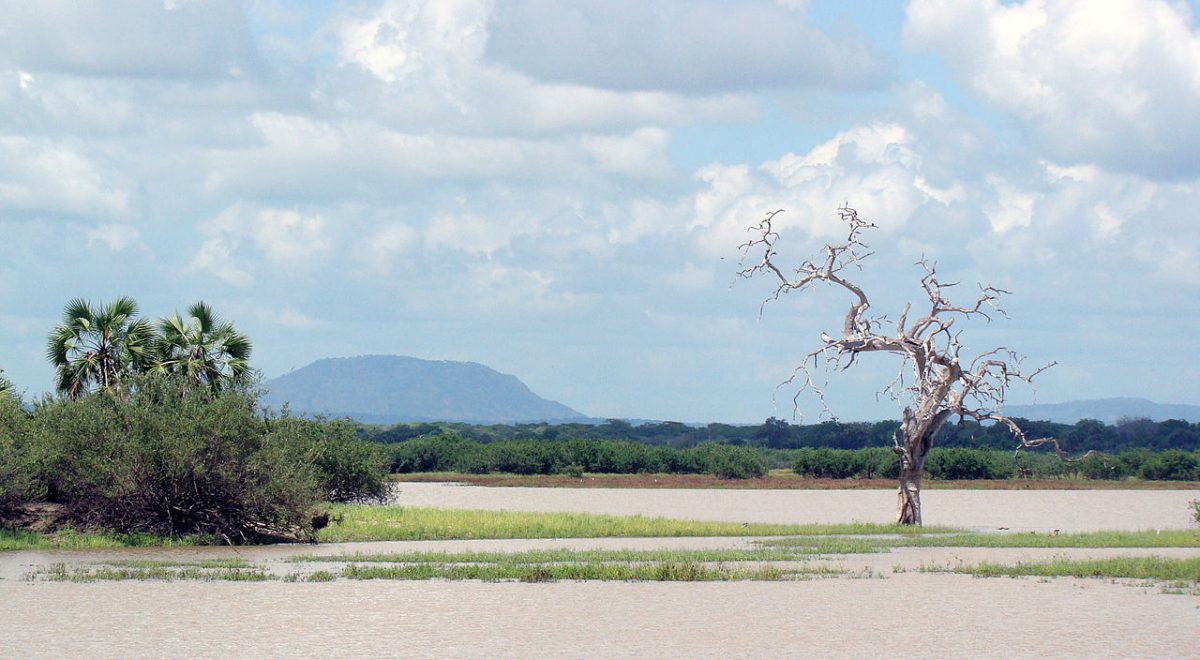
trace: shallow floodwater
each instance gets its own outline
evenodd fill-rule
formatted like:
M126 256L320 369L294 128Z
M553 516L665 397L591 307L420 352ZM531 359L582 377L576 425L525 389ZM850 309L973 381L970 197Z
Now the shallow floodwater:
M895 522L896 498L895 490L591 489L508 487L482 487L440 483L399 483L392 503L411 506L529 511L581 512L740 522L790 523ZM1200 499L1200 491L1104 490L928 490L921 492L924 524L990 530L1002 528L1024 531L1090 531L1106 529L1185 529L1194 525L1189 501Z
M56 562L77 564L136 557L182 561L228 554L270 564L298 554L575 548L684 548L747 547L752 538L667 538L663 539L559 539L373 543L289 546L0 553L0 657L380 657L874 657L897 654L909 657L1200 657L1200 596L1164 594L1161 586L1100 580L980 578L919 572L919 567L1043 560L1053 557L1102 557L1126 555L1200 556L1200 549L1069 549L902 548L886 553L821 557L856 576L776 583L522 583L349 581L322 583L145 582L57 583L22 581L24 572ZM765 491L488 488L434 484L400 484L394 499L406 505L537 511L577 511L733 521L794 522L890 521L895 495L890 491ZM1188 500L1200 498L1198 491L929 491L924 494L927 524L1037 531L1113 528L1188 528Z
M6 624L0 654L9 657L387 657L762 657L876 657L900 653L905 657L1195 657L1200 619L1197 597L1162 595L1154 589L1083 580L974 579L962 576L904 573L881 578L837 578L788 583L589 583L337 582L325 584L157 583L39 584L4 588L0 614Z

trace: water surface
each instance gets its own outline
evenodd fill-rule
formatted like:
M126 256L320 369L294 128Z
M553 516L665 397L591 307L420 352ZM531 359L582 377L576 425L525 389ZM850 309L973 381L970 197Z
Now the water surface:
M1066 549L903 548L887 553L820 557L857 575L781 583L523 583L339 581L329 583L121 582L82 584L21 581L22 573L57 561L76 564L135 557L184 561L232 554L256 562L277 563L293 555L549 548L675 548L748 547L752 538L661 538L657 539L558 539L336 544L290 546L0 553L0 657L40 658L193 657L468 657L491 658L694 657L705 658L848 657L1200 657L1200 596L1163 594L1162 586L1101 580L980 578L919 572L918 568L990 561L1039 561L1058 556L1093 557L1154 554L1175 557L1200 556L1200 549ZM634 514L711 520L784 523L891 522L895 501L893 491L768 491L493 488L407 483L397 486L397 504L441 507ZM1185 528L1191 525L1187 501L1200 498L1198 491L946 491L924 493L927 524L1049 533L1053 530Z
M397 484L393 502L402 505L454 508L596 513L739 522L790 523L895 522L896 494L894 490L598 489L586 488L483 487L453 484L409 482ZM1200 498L1200 491L1132 490L928 490L921 493L925 525L995 530L1001 528L1025 531L1091 531L1105 529L1179 529L1194 526L1188 501Z

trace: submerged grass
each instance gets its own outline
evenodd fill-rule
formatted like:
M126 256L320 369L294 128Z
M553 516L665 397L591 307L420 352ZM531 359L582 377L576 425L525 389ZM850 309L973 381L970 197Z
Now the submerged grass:
M72 582L125 581L129 580L144 581L266 581L279 579L264 568L251 566L223 567L208 567L197 565L154 565L150 562L144 565L71 566L64 563L57 563L26 575L27 580L43 580L55 582Z
M1089 577L1142 579L1161 581L1200 583L1200 557L1180 558L1151 557L1123 557L1082 560L1056 559L1052 561L1008 564L984 562L971 566L962 566L949 569L925 569L934 572L948 571L985 577L1008 576Z
M736 567L712 566L692 561L663 561L641 564L594 562L543 564L411 564L384 566L362 566L351 564L341 571L341 578L361 580L385 579L396 580L429 580L433 579L499 581L546 582L570 580L631 581L681 581L685 582L746 580L775 581L805 576L834 574L832 570L808 569L786 569L776 566Z
M413 507L356 505L339 505L333 508L335 519L340 517L343 521L321 531L322 542L547 538L657 537L828 535L868 535L891 534L914 535L945 533L954 530L864 523L813 525L742 523L684 520L639 516L619 516L577 513L547 513L492 510L457 510Z
M80 582L115 581L246 581L327 582L339 579L368 580L461 580L547 582L565 580L626 581L681 581L786 580L842 574L841 570L827 566L808 566L792 563L805 557L789 550L573 551L563 549L520 553L408 553L330 557L293 557L292 563L335 562L346 563L342 568L278 575L261 566L236 558L181 562L150 560L111 561L99 566L72 566L60 562L26 575L29 581Z
M455 553L433 552L412 552L321 556L301 555L290 558L289 562L296 562L425 564L506 564L517 565L586 562L631 563L670 562L674 563L765 562L801 561L810 558L810 553L791 548L781 548L669 550L665 549L649 550L618 549L612 550L574 550L562 548L507 553L503 552L465 552Z

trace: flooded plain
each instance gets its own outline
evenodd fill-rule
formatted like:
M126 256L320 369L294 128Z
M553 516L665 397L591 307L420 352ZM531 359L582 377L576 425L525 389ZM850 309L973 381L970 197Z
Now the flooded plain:
M1167 594L1160 584L1095 579L983 578L919 571L921 567L1038 560L1054 557L1200 556L1200 548L1128 549L1067 549L899 548L885 553L825 556L817 560L852 571L849 575L785 582L659 583L594 582L524 583L366 581L337 580L329 583L144 582L53 583L22 580L24 572L53 563L83 564L116 558L192 559L231 556L262 562L282 561L293 555L415 551L516 550L535 548L696 548L749 547L752 538L667 538L365 543L293 546L0 553L0 657L275 657L302 654L323 657L863 657L896 654L918 657L1200 657L1200 598L1193 589ZM895 502L892 491L771 491L488 488L434 484L400 484L395 502L413 506L609 513L752 522L888 522ZM927 524L1048 533L1054 530L1188 528L1188 504L1200 491L929 491L924 494Z
M770 490L547 488L525 487L486 487L441 483L399 483L392 503L401 505L472 509L557 512L564 511L619 515L640 515L733 522L794 523L895 522L896 490ZM1112 529L1186 529L1192 524L1188 501L1200 499L1200 490L925 490L921 494L924 524L983 530L1048 531L1090 531Z

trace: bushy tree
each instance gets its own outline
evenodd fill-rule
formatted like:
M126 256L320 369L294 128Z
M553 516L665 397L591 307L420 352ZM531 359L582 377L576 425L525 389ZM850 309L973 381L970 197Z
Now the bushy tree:
M231 543L265 536L295 536L308 532L313 508L321 499L315 470L285 447L265 446L263 421L257 416L255 396L245 391L213 392L188 386L177 378L140 379L127 400L104 390L78 399L60 399L40 408L37 418L49 497L62 505L64 521L72 526L171 536L189 534L213 535Z
M375 447L357 438L350 423L292 419L266 419L259 413L255 392L243 386L214 391L177 377L150 375L133 379L127 397L103 390L77 398L50 400L38 407L32 422L37 441L39 476L48 500L61 505L62 524L76 527L172 536L198 534L234 543L263 538L302 538L312 535L314 517L322 502L379 500L386 495L385 466Z

